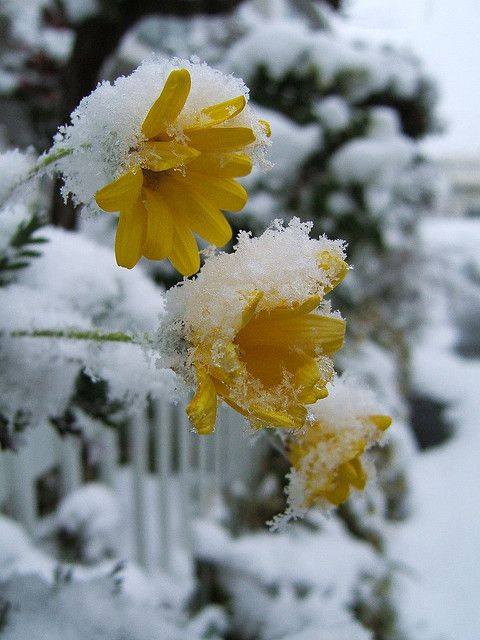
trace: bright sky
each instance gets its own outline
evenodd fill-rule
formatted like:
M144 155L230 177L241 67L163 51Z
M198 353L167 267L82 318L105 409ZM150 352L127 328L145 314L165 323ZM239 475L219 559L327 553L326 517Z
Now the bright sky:
M438 112L446 126L444 135L429 138L425 143L426 150L436 156L480 156L480 0L345 0L345 11L349 18L349 31L373 40L407 46L421 58L428 73L437 80L440 96Z

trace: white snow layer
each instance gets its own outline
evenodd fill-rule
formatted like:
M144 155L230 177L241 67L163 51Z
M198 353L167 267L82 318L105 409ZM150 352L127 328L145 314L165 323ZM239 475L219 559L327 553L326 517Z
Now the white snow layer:
M480 500L477 487L480 479L478 457L480 446L480 432L478 428L480 371L480 360L462 358L454 352L457 334L452 324L451 304L449 298L450 285L445 258L462 254L464 263L478 255L478 239L480 235L480 222L476 220L445 220L431 219L421 223L421 232L437 260L438 278L434 284L443 292L443 300L429 287L430 311L422 341L413 352L412 369L416 386L422 394L450 404L447 417L454 426L454 436L442 445L426 450L412 462L409 478L412 493L413 513L408 520L392 529L389 553L409 570L399 575L396 596L406 634L421 640L453 639L476 640L480 626L478 599L480 592L480 567L477 561L480 544L480 530L478 523ZM474 319L475 301L470 292L463 296L462 304ZM464 277L458 268L452 274L457 282Z
M2 331L0 360L3 373L1 382L0 411L8 417L20 409L29 412L33 423L43 421L49 416L63 414L73 389L73 383L80 369L85 365L92 374L108 380L112 397L144 398L147 392L162 395L166 381L170 379L152 365L144 352L138 345L123 343L102 344L64 339L11 337L8 332L49 329L58 330L68 329L122 331L141 336L145 332L152 332L164 310L163 290L156 286L139 270L127 273L112 262L111 251L80 235L53 228L44 228L41 235L48 238L50 242L41 246L44 255L33 260L30 266L20 272L16 281L0 290L0 330Z
M319 65L321 83L327 85L333 84L338 73L346 69L359 75L362 81L356 83L354 97L360 99L369 94L389 88L399 96L411 96L417 88L419 79L419 70L417 62L407 55L375 46L354 42L343 32L340 20L327 31L311 31L301 22L290 17L286 19L275 19L257 26L231 47L227 54L224 65L248 79L252 77L258 66L266 66L272 78L279 78L292 69L299 73L308 69L309 61Z

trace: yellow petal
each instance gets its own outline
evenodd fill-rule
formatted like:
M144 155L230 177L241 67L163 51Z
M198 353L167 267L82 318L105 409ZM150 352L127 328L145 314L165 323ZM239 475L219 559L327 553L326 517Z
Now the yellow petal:
M196 233L208 242L217 246L222 246L228 242L232 236L231 228L223 214L198 192L192 190L184 178L169 175L168 181L165 185L165 195L173 213L174 219L178 210L188 226Z
M368 418L379 430L384 431L390 427L392 423L391 417L386 415L370 415Z
M213 383L209 375L202 369L198 367L196 371L197 389L195 395L187 407L186 411L190 420L198 434L206 434L214 432L217 412L217 394Z
M201 129L189 132L189 145L203 152L224 152L240 150L256 141L252 129L245 127L219 127L221 128Z
M261 125L264 130L267 137L271 137L271 128L270 124L267 120L261 119L259 119L259 124Z
M167 142L163 141L147 141L142 146L140 153L143 167L148 169L159 172L184 165L200 155L200 152L186 145L177 143L172 141Z
M115 243L115 253L117 264L130 269L136 265L142 254L143 245L145 237L147 224L147 216L146 211L142 203L137 203L132 211L128 214L120 213L116 234Z
M287 316L278 318L268 316L267 312L262 312L237 333L235 342L249 348L265 346L269 347L282 348L288 347L301 350L314 355L316 349L320 348L325 355L331 355L343 345L345 330L345 320L328 316L321 316L311 313L307 315L295 316L293 311L291 318Z
M147 139L151 139L166 131L169 126L174 122L183 108L190 92L191 84L191 77L188 69L175 69L169 75L166 81L163 89L160 95L150 108L142 124L142 132Z
M184 182L190 185L191 189L200 194L215 208L235 212L240 211L246 204L248 197L246 190L239 184L231 179L207 176L197 176L188 172Z
M326 390L322 384L322 378L317 361L313 358L306 357L301 365L295 370L294 379L296 387L300 389L300 394L299 398L300 402L307 404L312 404L323 397Z
M216 378L212 378L217 394L232 408L237 412L245 417L249 417L248 411L233 401L230 396L228 386Z
M301 303L297 303L290 307L277 307L271 310L265 312L270 320L285 318L293 319L295 316L299 316L307 314L314 310L319 306L321 299L320 295L313 295L306 299Z
M300 405L293 405L288 411L282 410L278 410L253 404L248 404L248 406L241 406L232 399L227 385L216 379L212 379L217 392L228 405L236 411L248 419L256 419L264 423L264 426L272 426L282 428L301 428L304 424L307 413L306 409Z
M143 182L143 176L140 166L135 166L125 173L96 192L95 199L98 206L105 211L112 212L118 211L127 212L133 207L139 198Z
M301 405L293 405L288 411L282 410L278 410L271 408L258 406L254 405L249 407L251 414L256 418L265 423L265 426L278 427L276 428L299 429L303 427L307 414L306 408Z
M173 235L173 224L171 212L162 196L155 190L148 188L143 189L144 204L147 211L147 227L143 253L148 259L155 260L161 260L167 257L170 253L172 249Z
M341 283L346 276L349 270L349 267L347 263L337 255L326 251L321 251L319 258L319 264L320 268L327 272L330 280L330 285L324 288L324 293L328 293Z
M248 302L242 313L241 327L244 327L251 320L254 315L259 302L264 297L264 292L255 290L250 294Z
M215 176L227 178L232 178L246 176L251 172L253 164L251 158L244 154L228 154L202 153L199 157L189 162L188 173L196 172L210 176Z
M350 492L350 488L349 484L344 481L338 483L333 489L319 492L321 497L323 497L328 501L335 506L339 506L341 504L346 501L349 496Z
M363 490L365 487L367 479L367 475L359 458L357 457L350 461L349 465L351 472L351 477L350 481L353 486L359 490Z
M197 243L192 233L180 217L174 212L174 220L172 245L172 249L169 256L171 263L178 272L187 277L192 275L198 271L200 267L200 258Z
M203 109L198 117L196 122L191 126L185 129L185 133L188 135L190 131L211 127L220 124L233 118L243 110L246 104L246 97L242 95L232 99L213 105Z

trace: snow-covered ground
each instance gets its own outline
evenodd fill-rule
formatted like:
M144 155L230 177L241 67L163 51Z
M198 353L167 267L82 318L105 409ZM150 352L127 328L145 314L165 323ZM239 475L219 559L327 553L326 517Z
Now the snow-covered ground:
M405 567L399 575L396 595L406 629L413 638L420 640L477 640L480 633L480 565L477 558L480 545L480 496L478 489L480 470L478 459L480 448L480 359L464 359L454 351L458 333L453 325L453 305L446 296L435 301L434 295L421 342L414 350L412 365L415 386L424 394L449 404L448 417L455 430L453 437L444 444L421 453L412 464L409 479L412 495L412 515L405 523L392 528L390 555ZM462 254L465 263L477 259L480 220L429 220L424 222L421 231L430 251L454 261ZM438 272L438 281L442 281L442 273ZM469 304L467 295L462 304Z

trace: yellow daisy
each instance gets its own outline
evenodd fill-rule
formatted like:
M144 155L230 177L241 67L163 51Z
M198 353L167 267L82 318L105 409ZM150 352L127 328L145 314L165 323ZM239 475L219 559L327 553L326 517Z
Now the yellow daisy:
M96 192L95 199L100 208L108 212L120 212L115 243L116 260L120 266L132 268L142 256L152 260L169 259L176 270L186 276L196 273L200 265L198 248L194 233L215 246L222 246L230 240L233 231L221 211L240 211L247 201L247 191L234 179L249 174L253 163L244 149L256 141L252 128L241 126L229 126L228 122L244 110L246 99L243 95L204 108L187 121L182 112L191 89L191 77L188 69L174 69L169 75L160 95L150 108L141 126L142 142L131 153L131 166L117 178ZM268 123L263 123L264 130L269 134Z
M317 312L323 293L311 296L303 301L291 305L283 304L272 307L259 307L266 297L262 291L255 291L250 294L233 337L223 339L214 331L210 340L198 340L193 337L197 390L187 409L188 416L198 433L207 434L214 430L219 396L234 409L247 417L255 427L270 426L297 430L304 425L307 413L306 405L328 396L326 386L333 375L332 355L342 346L345 332L345 320L334 316ZM319 259L330 269L328 292L342 280L347 271L346 262L332 255L328 265L325 251Z
M288 446L288 457L295 470L304 480L304 500L303 507L309 508L315 505L323 506L327 503L337 506L346 501L353 489L364 490L368 478L364 463L364 454L367 448L379 440L383 433L392 423L389 416L379 414L353 418L356 427L339 429L325 421L315 420L307 426L305 434L299 439L292 439Z

